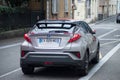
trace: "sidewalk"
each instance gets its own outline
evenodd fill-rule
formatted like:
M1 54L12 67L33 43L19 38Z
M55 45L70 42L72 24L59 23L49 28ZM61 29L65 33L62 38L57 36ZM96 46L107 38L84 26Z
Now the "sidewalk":
M111 19L115 17L116 17L116 15L112 15L114 16L111 16L102 20L99 20L94 23L90 23L90 25L94 25L99 24L103 22Z
M24 37L22 36L29 31L29 28L25 28L27 29L22 29L9 31L4 32L0 33L0 40L9 39L17 37L22 37L20 36Z
M18 30L14 30L1 33L0 34L0 40L9 39L17 37L24 37L22 36L30 30L28 29L20 29ZM89 23L90 26L93 26L97 24L101 23L114 17L116 16L114 15L115 16L111 16L105 19L98 21L97 21L94 23Z

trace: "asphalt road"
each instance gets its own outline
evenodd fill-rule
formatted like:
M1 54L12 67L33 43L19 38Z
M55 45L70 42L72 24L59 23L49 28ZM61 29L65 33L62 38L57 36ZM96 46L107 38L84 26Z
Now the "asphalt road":
M94 65L91 64L90 66L89 73L88 75L83 77L84 76L78 76L76 75L74 70L70 68L37 68L34 74L32 75L27 76L22 73L20 67L19 63L20 64L19 60L20 56L20 44L25 40L22 38L18 38L3 40L0 41L0 80L120 80L120 68L119 70L120 62L120 57L119 59L120 53L120 24L116 24L115 21L115 17L102 22L96 24L92 24L91 27L96 30L96 35L99 39L101 44L100 53L100 61L98 64Z

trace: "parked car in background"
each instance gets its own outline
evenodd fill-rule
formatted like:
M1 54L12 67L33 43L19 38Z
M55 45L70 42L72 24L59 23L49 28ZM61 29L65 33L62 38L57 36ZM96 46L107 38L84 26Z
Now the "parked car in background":
M98 63L99 61L99 51L100 45L99 41L95 36L95 32L93 31L92 30L87 23L83 21L69 20L43 20L45 21L40 21L34 25L33 29L24 35L24 38L25 40L21 46L21 56L20 63L22 70L24 74L30 74L34 72L34 68L37 67L50 67L54 66L72 67L78 70L82 75L86 75L88 74L89 62L91 61L94 63Z
M120 23L120 12L118 15L117 13L116 22L116 23Z

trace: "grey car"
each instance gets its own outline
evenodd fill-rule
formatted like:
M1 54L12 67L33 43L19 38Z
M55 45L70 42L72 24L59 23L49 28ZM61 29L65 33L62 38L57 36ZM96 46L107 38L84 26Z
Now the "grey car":
M83 21L73 20L43 20L45 21L40 21L35 24L33 28L29 32L24 35L24 38L25 40L21 46L21 57L20 62L21 68L24 74L30 74L34 72L34 68L37 67L72 67L76 69L80 73L82 73L82 75L86 75L88 74L89 62L91 61L94 63L98 63L99 61L99 51L100 45L99 41L95 36L95 32L91 29L87 23Z

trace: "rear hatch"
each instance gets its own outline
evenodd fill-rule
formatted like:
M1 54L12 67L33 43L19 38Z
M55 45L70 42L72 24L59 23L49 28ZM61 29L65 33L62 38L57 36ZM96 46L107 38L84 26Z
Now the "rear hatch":
M68 28L64 29L60 28L59 29L55 28L51 27L53 28L44 28L46 29L42 28L43 29L39 28L38 29L31 31L35 34L33 34L30 36L32 43L32 44L34 48L45 49L61 49L65 48L66 49L70 49L71 45L72 44L68 42L73 35L73 27L66 29Z

